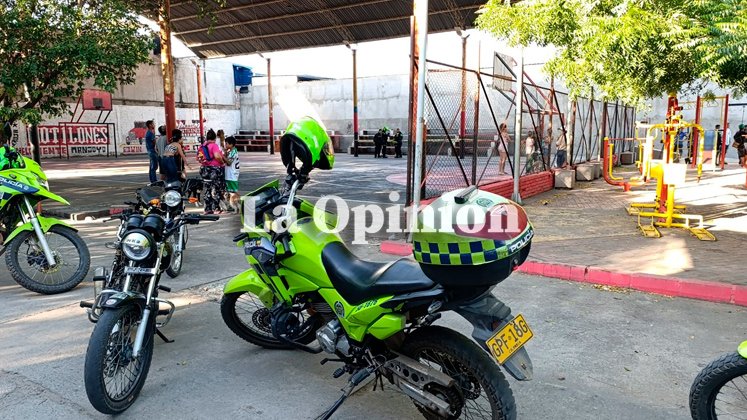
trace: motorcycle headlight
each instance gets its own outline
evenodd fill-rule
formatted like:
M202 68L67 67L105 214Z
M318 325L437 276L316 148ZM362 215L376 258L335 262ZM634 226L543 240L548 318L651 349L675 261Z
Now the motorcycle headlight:
M177 207L182 201L182 196L178 191L172 190L166 192L163 197L163 201L167 206L172 207Z
M37 177L37 179L38 183L46 189L49 190L49 184L47 180L40 178L42 177Z
M146 259L151 254L153 242L151 238L147 233L140 231L133 231L126 234L121 241L122 245L122 250L126 257L135 261L140 261Z

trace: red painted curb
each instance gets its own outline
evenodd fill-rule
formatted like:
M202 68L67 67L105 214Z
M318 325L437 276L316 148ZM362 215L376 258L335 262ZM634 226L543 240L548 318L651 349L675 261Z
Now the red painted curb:
M527 274L554 278L571 281L619 287L667 296L682 297L712 302L727 303L743 306L747 306L747 286L743 286L693 279L686 279L638 273L615 272L596 267L534 261L526 261L517 271ZM411 245L403 242L389 241L383 241L380 247L382 253L401 256L407 256L413 254Z
M393 241L383 241L380 246L380 252L387 254L401 256L407 256L412 255L412 246L408 243Z

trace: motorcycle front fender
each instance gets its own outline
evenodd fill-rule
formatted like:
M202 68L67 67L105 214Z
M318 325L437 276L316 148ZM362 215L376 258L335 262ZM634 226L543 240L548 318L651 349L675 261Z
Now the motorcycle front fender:
M512 318L511 309L489 292L482 297L466 305L461 306L453 310L473 325L472 337L484 350L490 354L486 341L493 335L495 322L499 323L497 329L503 328ZM533 369L531 360L526 350L523 346L507 360L502 365L504 369L516 379L522 381L532 380L533 374Z
M137 305L141 310L145 308L146 304L146 296L141 293L133 292L124 292L120 291L112 294L104 301L100 303L100 308L113 309L117 309L131 304Z
M44 197L43 198L53 199L52 200L68 205L70 204L67 200L58 195L51 192L43 188L42 188L33 195Z
M241 292L249 292L257 296L264 305L268 308L273 306L275 298L273 292L262 280L259 275L254 269L250 268L234 277L226 283L223 291L224 295Z
M61 225L77 231L77 230L68 224L58 219L45 217L37 214L37 220L39 221L41 228L44 233L48 232L51 227L55 225ZM24 231L33 231L33 227L30 221L19 226L5 239L4 244L5 245L9 244L17 235Z

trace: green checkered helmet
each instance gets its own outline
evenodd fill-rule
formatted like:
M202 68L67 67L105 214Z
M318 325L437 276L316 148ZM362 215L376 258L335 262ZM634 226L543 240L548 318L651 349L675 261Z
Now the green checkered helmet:
M329 170L334 166L334 152L332 142L324 128L321 124L311 117L304 117L296 121L290 123L280 140L280 150L282 162L286 168L295 167L295 159L299 159L302 165L301 171L307 174L314 168Z
M533 229L523 208L515 202L495 194L471 187L444 194L424 208L418 213L417 230L413 234L413 257L420 263L423 270L431 279L443 285L492 285L501 281L527 259L533 235Z

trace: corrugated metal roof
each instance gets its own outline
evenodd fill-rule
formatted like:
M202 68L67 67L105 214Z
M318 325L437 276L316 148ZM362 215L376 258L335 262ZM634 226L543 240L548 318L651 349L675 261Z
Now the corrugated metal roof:
M237 55L312 47L344 44L408 36L410 31L410 17L412 13L412 2L407 0L304 0L227 0L225 7L213 12L213 19L197 16L197 10L190 0L172 1L171 10L171 21L174 34L181 40L197 55L203 58ZM477 11L486 0L429 0L429 33L473 27Z

